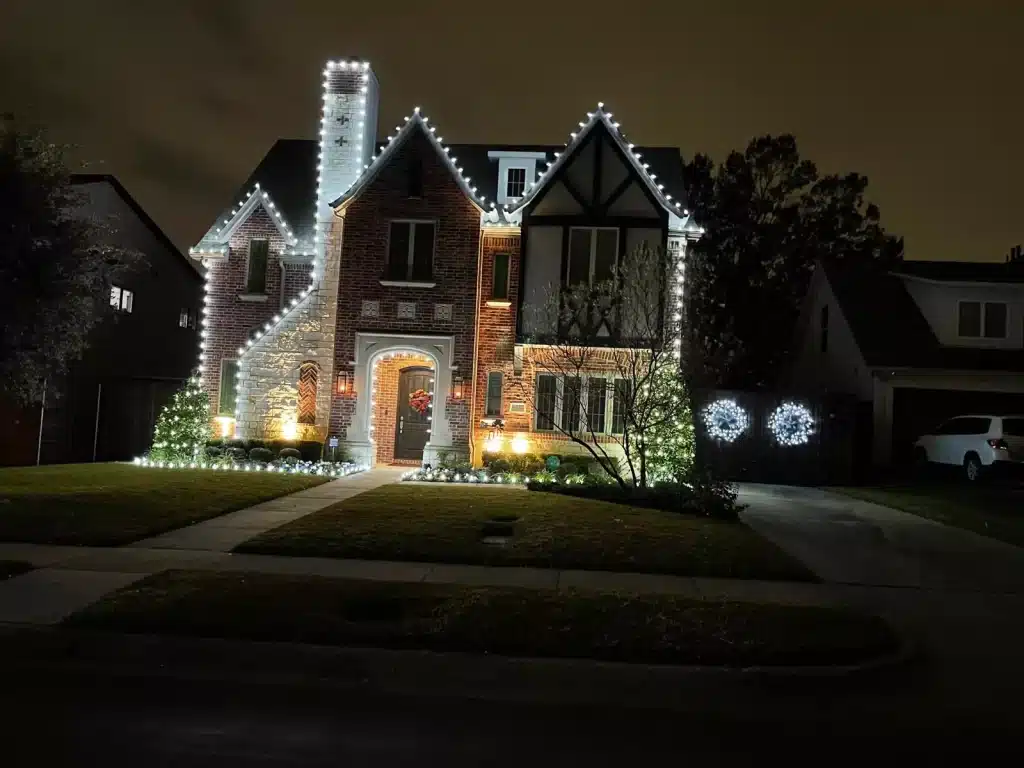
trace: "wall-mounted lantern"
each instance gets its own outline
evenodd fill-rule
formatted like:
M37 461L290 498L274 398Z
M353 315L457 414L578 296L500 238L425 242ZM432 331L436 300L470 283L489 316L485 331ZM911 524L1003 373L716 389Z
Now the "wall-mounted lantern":
M338 371L336 378L336 392L339 394L344 394L349 392L351 386L349 372L345 371Z
M463 379L460 375L453 377L453 399L462 399L464 396L464 386Z

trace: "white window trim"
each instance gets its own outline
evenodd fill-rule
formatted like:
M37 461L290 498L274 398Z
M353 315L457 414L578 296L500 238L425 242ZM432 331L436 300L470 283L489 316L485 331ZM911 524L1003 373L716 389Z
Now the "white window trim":
M564 375L547 372L538 372L535 376L534 388L533 427L534 431L547 433L554 432L561 432L562 415L564 403ZM613 436L617 433L612 433L615 396L615 380L623 377L603 372L596 374L580 373L583 380L577 412L578 423L577 434L590 434L589 425L584 423L584 402L589 403L589 388L591 379L599 379L605 382L605 408L603 429L593 432L597 436ZM536 404L540 376L551 376L555 378L555 406L553 416L554 427L547 429L539 427L539 409Z
M529 179L530 169L524 165L511 165L505 168L504 181L505 200L510 201L517 201L525 195L526 187L529 183ZM522 171L523 175L523 180L522 191L517 195L513 195L509 193L509 186L511 182L510 177L513 170Z
M411 277L414 260L416 229L416 224L429 224L433 226L433 237L431 255L431 275L434 275L434 263L436 255L437 224L436 220L424 219L406 219L398 218L389 220L388 227L388 237L386 255L386 264L390 266L390 257L391 251L390 246L393 224L405 223L410 225L410 233L405 274ZM393 280L381 279L380 285L399 286L434 287L437 282L425 281L417 281L409 279L401 280Z
M964 300L958 300L956 317L957 333L957 339L980 340L1004 340L1008 338L1008 331L1010 311L1009 303L1004 301ZM978 304L980 308L980 323L979 334L975 336L961 334L960 323L960 309L963 304ZM986 332L988 311L988 305L1002 304L1005 308L1004 321L1001 336L988 336Z
M589 285L593 286L596 260L596 254L598 238L595 233L602 230L615 232L615 266L618 267L619 251L619 228L615 227L570 227L568 250L568 254L566 259L565 276L564 275L566 286L568 283L571 265L572 243L573 232L578 231L588 231L592 233L590 245L590 255L588 277L589 281Z

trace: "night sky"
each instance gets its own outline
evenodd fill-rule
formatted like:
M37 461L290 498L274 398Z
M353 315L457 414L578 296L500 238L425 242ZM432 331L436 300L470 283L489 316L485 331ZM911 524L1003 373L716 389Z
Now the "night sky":
M6 0L0 10L0 110L49 127L55 139L74 143L90 171L114 173L182 248L194 243L277 137L312 137L319 125L320 69L327 58L358 57L370 60L381 84L381 136L419 104L451 142L540 143L564 141L587 110L603 99L635 143L679 146L687 159L699 150L719 159L757 134L793 132L804 154L824 171L859 171L871 179L869 191L890 231L905 235L908 258L999 260L1024 233L1024 2L891 0L819 3L803 0L630 3L474 2L439 0L418 3L286 0Z

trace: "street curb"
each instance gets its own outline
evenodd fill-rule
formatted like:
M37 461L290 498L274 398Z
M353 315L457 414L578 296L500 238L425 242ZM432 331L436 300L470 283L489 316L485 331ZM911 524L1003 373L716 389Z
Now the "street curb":
M0 649L8 660L18 659L18 671L33 673L38 671L142 677L164 677L230 683L309 686L337 689L360 689L409 695L428 694L507 701L673 708L691 699L695 690L782 684L816 685L894 676L918 657L917 648L903 639L897 651L854 665L731 668L707 666L638 664L563 658L522 658L462 653L388 649L114 633L80 630L26 628L4 625L0 627Z

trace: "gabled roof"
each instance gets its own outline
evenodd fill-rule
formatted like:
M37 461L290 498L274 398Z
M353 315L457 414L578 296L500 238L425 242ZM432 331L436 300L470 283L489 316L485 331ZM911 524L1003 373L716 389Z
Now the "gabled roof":
M900 262L893 270L897 273L918 278L943 282L979 282L1002 283L1024 283L1024 262L978 262L938 261L913 261Z
M96 183L108 183L116 193L151 233L157 241L187 265L193 274L199 274L194 263L185 256L141 206L131 195L116 177L110 174L86 173L70 174L70 182L74 185L82 185Z
M1024 371L1024 350L942 346L898 273L867 264L833 261L819 264L825 274L867 366L875 368L918 368L936 370Z
M436 126L429 125L429 119L421 114L420 108L416 107L412 115L405 118L404 125L398 127L396 133L388 137L381 151L371 160L362 173L342 195L330 203L332 207L338 208L356 197L365 187L369 185L390 159L415 131L423 132L448 168L464 193L482 212L488 209L487 197L479 191L479 180L475 185L472 176L464 174L464 168L457 163L457 155L452 154L450 148L445 146L441 137L436 134Z
M679 175L679 195L673 194L665 183L666 179L660 179L643 151L627 141L612 113L605 111L603 102L599 102L597 110L587 113L587 120L579 122L579 130L570 133L570 140L554 158L536 181L527 185L526 193L516 204L505 208L509 219L514 220L537 196L557 174L562 165L569 159L598 125L602 125L653 196L670 213L670 228L675 229L691 228L692 221L682 191L682 170L680 162Z
M316 185L317 141L300 139L278 139L246 180L232 196L232 203L221 212L199 243L220 243L224 238L217 232L231 223L238 215L239 208L248 200L257 187L267 193L297 242L312 244L314 236Z

